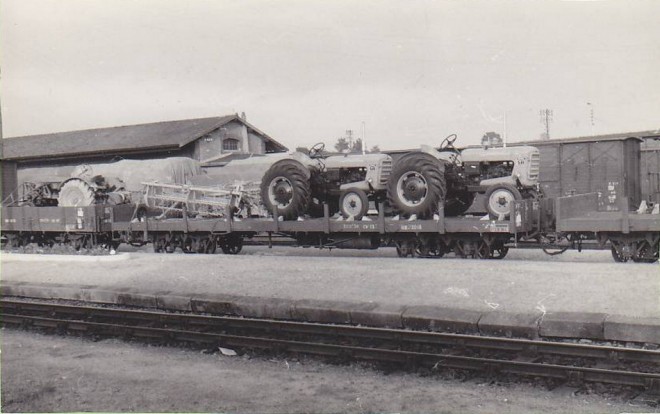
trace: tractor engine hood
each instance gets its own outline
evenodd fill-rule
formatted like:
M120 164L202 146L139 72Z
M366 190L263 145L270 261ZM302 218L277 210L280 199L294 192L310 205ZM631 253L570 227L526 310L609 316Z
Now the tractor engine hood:
M530 160L533 154L538 154L539 152L537 148L531 146L503 147L483 149L485 148L470 148L462 150L461 153L460 158L462 162L486 162L507 161Z
M322 160L327 169L352 168L368 167L370 165L378 166L381 161L391 159L389 155L385 154L348 154L344 155L331 156Z

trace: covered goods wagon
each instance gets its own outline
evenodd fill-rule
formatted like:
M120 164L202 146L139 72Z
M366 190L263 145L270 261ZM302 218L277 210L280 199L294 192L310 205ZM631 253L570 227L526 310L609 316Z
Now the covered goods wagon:
M650 137L645 139L641 146L641 186L642 196L644 200L655 202L660 202L660 137Z
M511 145L532 145L539 149L541 157L539 179L543 194L550 198L572 195L592 193L599 193L599 210L604 211L617 211L620 206L619 198L628 198L629 209L637 209L642 198L641 185L640 155L642 139L635 136L612 135L605 136L523 142Z

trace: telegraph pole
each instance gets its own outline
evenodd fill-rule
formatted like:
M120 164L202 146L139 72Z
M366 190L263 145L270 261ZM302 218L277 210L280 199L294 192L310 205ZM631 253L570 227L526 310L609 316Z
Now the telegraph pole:
M365 121L362 121L362 153L363 155L366 154L367 147L366 146L366 128Z
M353 130L349 130L351 129L347 130L346 131L346 135L349 147L349 151L352 151L353 149Z
M540 111L540 119L541 123L545 126L545 139L549 139L550 137L549 126L552 121L553 123L553 110L549 109L543 109L541 110Z

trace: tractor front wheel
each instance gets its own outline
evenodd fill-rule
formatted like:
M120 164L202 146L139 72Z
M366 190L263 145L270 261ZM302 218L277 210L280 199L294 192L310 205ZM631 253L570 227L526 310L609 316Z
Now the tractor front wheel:
M492 219L497 219L509 217L513 208L514 202L523 199L518 189L511 185L507 184L499 184L491 187L486 193L487 205L488 213Z
M361 189L354 188L345 191L342 195L339 203L342 216L348 219L359 220L367 214L369 207L368 195Z

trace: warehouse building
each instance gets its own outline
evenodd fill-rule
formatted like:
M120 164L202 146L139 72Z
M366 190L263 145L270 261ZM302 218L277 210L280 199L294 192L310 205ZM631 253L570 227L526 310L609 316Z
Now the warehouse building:
M45 177L67 175L76 165L103 163L124 159L159 159L173 157L189 157L202 163L223 161L268 153L287 152L286 147L246 121L245 116L235 115L134 125L10 138L2 140L2 196L3 200L28 177L41 176Z

